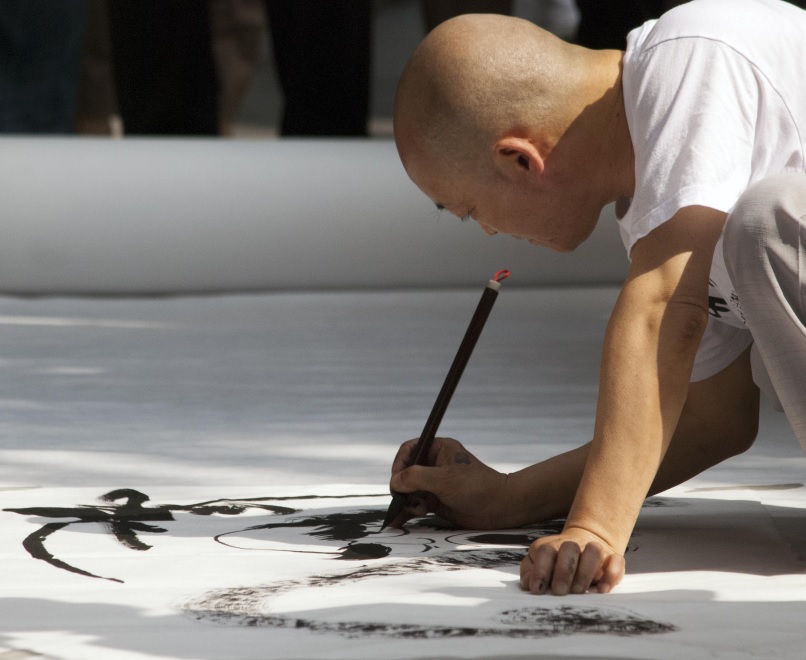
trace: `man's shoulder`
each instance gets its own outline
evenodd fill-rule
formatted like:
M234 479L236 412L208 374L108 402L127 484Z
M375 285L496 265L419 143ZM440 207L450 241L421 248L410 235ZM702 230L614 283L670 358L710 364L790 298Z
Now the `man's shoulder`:
M633 36L632 49L646 53L663 44L682 39L700 39L711 42L721 42L742 54L749 55L761 46L760 42L786 40L786 35L793 34L797 37L806 38L806 12L780 0L693 0L669 11L655 21L636 30Z

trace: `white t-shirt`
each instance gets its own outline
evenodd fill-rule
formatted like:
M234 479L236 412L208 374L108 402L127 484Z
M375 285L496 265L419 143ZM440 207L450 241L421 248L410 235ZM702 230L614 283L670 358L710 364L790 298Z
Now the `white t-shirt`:
M629 33L622 72L626 114L635 153L636 189L627 214L619 221L623 242L629 253L635 242L672 217L681 208L697 204L730 213L741 193L753 182L784 171L806 172L804 140L806 133L806 12L780 0L696 0L678 7ZM692 381L710 377L730 364L753 340L743 323L740 304L725 268L720 239L713 259L709 296L711 318L695 362Z

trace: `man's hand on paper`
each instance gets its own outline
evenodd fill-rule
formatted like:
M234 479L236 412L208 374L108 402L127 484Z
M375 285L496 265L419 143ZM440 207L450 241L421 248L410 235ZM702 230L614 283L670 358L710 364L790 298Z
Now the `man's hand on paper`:
M597 536L581 528L566 528L561 535L544 537L533 542L526 557L522 561L520 571L520 582L523 589L538 595L549 593L556 595L579 594L589 591L607 594L621 581L625 573L625 558Z

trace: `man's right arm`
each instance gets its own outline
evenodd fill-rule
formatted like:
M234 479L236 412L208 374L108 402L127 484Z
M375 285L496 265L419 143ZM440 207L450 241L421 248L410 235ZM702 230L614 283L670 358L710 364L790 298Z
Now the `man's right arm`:
M409 512L406 518L432 511L463 527L480 528L510 528L568 514L584 468L590 443L510 474L503 475L483 464L455 440L436 439L429 456L429 466L406 467L406 459L414 441L402 446L393 465L392 490L405 493L424 492L417 510ZM662 492L749 448L755 439L758 426L759 392L752 380L748 349L725 369L712 377L689 385L686 401L668 449L650 490L650 494Z

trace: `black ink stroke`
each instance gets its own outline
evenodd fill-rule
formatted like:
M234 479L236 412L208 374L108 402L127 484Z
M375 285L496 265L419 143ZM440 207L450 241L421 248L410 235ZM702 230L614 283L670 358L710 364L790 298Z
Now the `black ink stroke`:
M146 494L134 489L121 488L105 493L99 499L106 504L96 505L81 505L70 507L47 507L7 508L2 511L43 518L72 519L65 522L49 522L23 539L23 547L35 559L45 561L56 568L89 577L123 583L120 579L101 576L74 566L56 557L46 549L45 542L51 535L70 526L90 523L101 524L126 548L137 551L148 551L152 546L142 541L138 535L145 533L166 533L167 529L150 523L175 521L175 513L182 513L203 516L220 515L237 516L251 509L258 509L273 515L288 515L298 513L299 509L268 503L275 501L301 501L313 499L343 499L361 497L389 497L385 494L325 496L311 495L211 500L188 505L166 504L161 505L145 504L151 500Z
M675 626L642 618L637 615L604 608L577 608L570 605L557 608L529 608L527 621L521 625L503 625L495 627L471 627L418 624L401 624L377 622L342 621L336 622L295 617L273 616L255 616L244 618L222 613L206 619L211 622L227 625L237 618L236 624L251 627L278 628L300 630L323 634L336 634L349 638L379 637L393 639L408 639L481 638L500 637L510 639L538 639L585 634L632 636L673 632L678 630Z
M384 622L328 621L266 613L267 605L279 594L302 588L325 587L388 576L517 565L523 553L510 550L459 550L432 557L414 559L388 564L369 566L348 573L320 575L266 585L212 590L185 604L184 609L186 615L200 622L232 626L303 629L315 633L336 634L352 638L356 637L377 636L389 638L434 639L449 637L478 637L543 638L579 634L608 634L624 636L662 633L677 630L674 626L642 618L634 614L607 608L561 606L548 608L534 607L503 611L499 617L500 627L440 626L425 624L397 624Z
M289 616L267 613L271 601L282 593L305 588L323 588L391 576L481 568L515 567L520 561L523 552L509 549L470 549L451 551L441 555L363 566L355 571L321 575L263 585L212 590L185 604L183 608L186 615L197 621L217 625L293 629L322 634L334 634L348 638L375 637L394 639L484 638L491 637L539 639L566 635L601 634L628 636L665 633L677 630L676 626L643 618L633 613L612 608L576 607L572 606L519 608L501 612L495 625L483 627L421 624L403 624L369 621L325 621L307 617Z
M359 509L326 513L314 513L304 516L287 518L283 521L251 526L240 530L230 531L217 535L213 538L221 544L240 549L245 549L224 538L262 530L296 529L305 530L302 534L318 540L343 542L348 544L337 551L321 552L317 554L330 554L340 560L360 560L377 559L387 556L392 552L392 548L384 543L358 542L373 534L383 520L384 514L383 509ZM275 548L267 548L272 551L311 553L311 551L287 550L279 550ZM400 535L407 535L409 531L401 530Z
M237 587L212 590L187 603L184 609L200 619L216 620L219 615L252 617L258 616L263 604L281 594L298 589L340 586L373 579L437 572L454 571L476 568L497 568L510 565L517 565L523 557L522 551L506 549L473 549L449 551L442 554L364 565L352 570L312 575L293 580L279 581L264 585Z
M33 558L47 562L56 568L89 577L117 582L123 582L116 578L100 576L72 565L56 557L46 549L45 542L52 535L73 525L94 523L102 525L122 545L130 550L145 551L153 547L141 539L139 535L165 533L167 529L152 523L176 521L175 514L237 516L247 511L256 509L286 519L221 533L213 537L216 542L241 549L232 542L222 539L249 532L287 528L309 529L303 534L321 541L338 541L346 544L340 548L321 551L266 548L273 551L327 554L338 560L355 561L377 560L389 556L393 551L389 544L364 540L376 533L385 515L380 507L324 513L320 512L297 516L302 510L270 503L279 501L298 502L315 499L384 498L389 494L315 495L222 499L210 500L187 505L167 504L151 504L149 496L137 490L121 488L106 493L99 498L105 504L56 507L8 508L3 511L26 515L69 520L65 522L48 522L24 539L23 546ZM538 537L560 533L564 520L556 519L534 525L526 533L482 533L469 536L465 533L446 536L445 541L452 544L468 543L473 544L511 545L525 548ZM416 529L444 532L458 531L448 522L435 516L428 516L416 521ZM419 536L411 538L410 544L419 544L424 553L439 547L436 539ZM686 506L676 501L652 497L644 506ZM410 524L400 535L409 535L414 526Z

